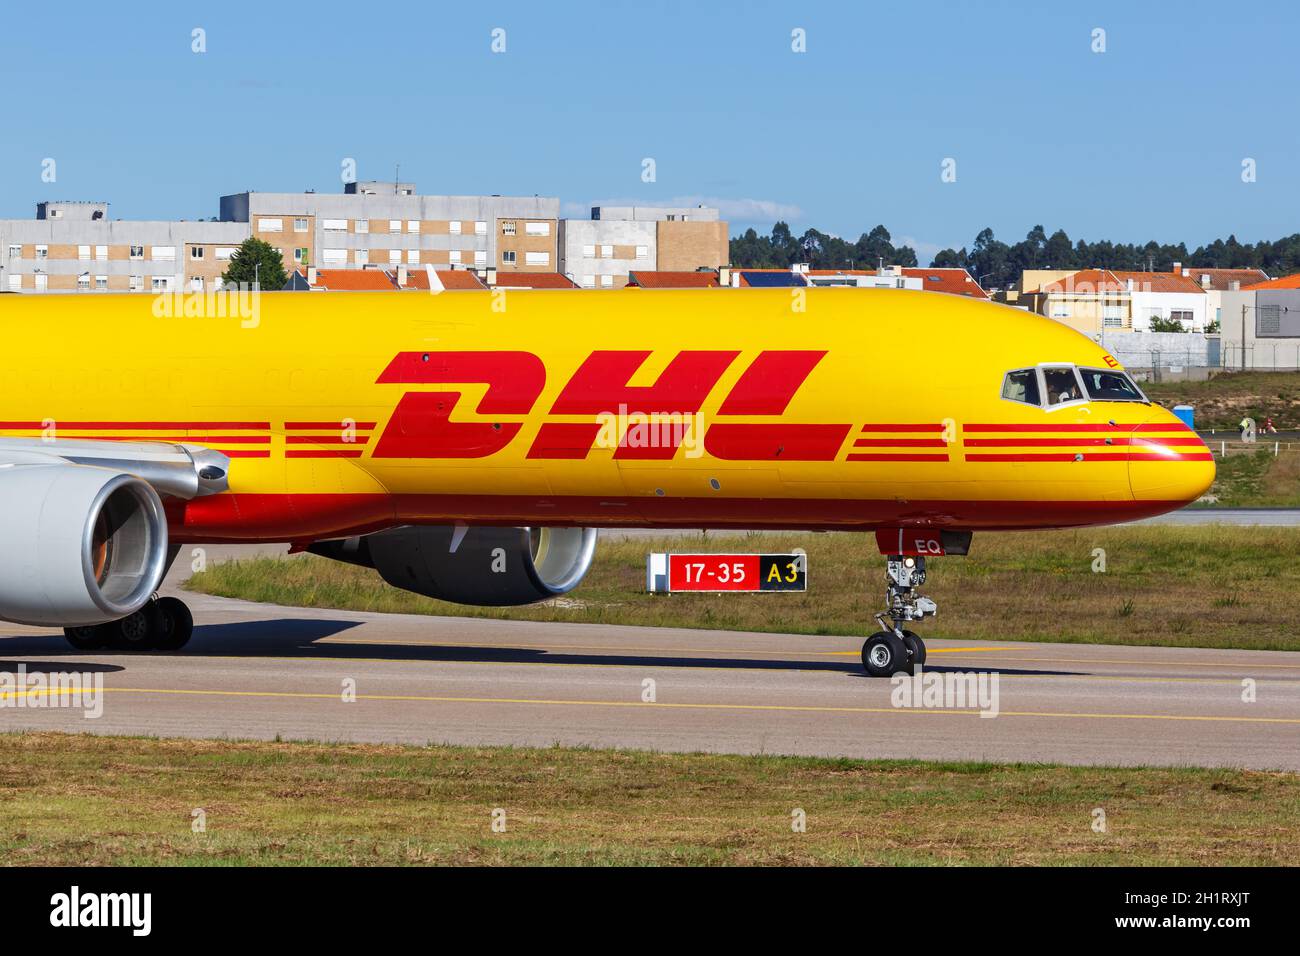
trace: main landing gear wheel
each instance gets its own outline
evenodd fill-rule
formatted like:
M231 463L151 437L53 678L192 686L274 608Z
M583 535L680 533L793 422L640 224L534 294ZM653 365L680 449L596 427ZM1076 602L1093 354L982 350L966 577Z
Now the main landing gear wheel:
M104 625L111 637L111 646L119 650L142 651L152 649L164 632L164 616L156 600L150 600L134 613L117 621Z
M163 619L162 631L154 642L154 647L159 650L178 650L187 643L193 633L193 616L185 603L176 598L168 596L157 599L156 603Z
M130 651L162 650L167 651L179 650L188 642L193 632L193 617L185 602L169 596L152 599L134 613L122 619L98 625L64 627L65 638L74 649L84 651L105 648Z
M105 647L108 642L108 637L104 630L104 625L85 625L87 626L64 627L65 638L74 649L81 650L95 650Z

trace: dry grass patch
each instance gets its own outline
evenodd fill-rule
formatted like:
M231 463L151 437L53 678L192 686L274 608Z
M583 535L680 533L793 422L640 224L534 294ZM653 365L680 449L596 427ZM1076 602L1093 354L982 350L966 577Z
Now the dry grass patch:
M1293 774L1201 769L1132 769L823 759L582 750L306 744L104 738L85 735L0 734L0 847L8 864L263 864L392 865L423 864L1138 864L1300 864L1300 777ZM506 812L506 833L491 832L493 808ZM193 809L206 811L206 833L191 832ZM806 833L791 830L792 810L807 812ZM1095 807L1106 811L1107 832L1092 831Z

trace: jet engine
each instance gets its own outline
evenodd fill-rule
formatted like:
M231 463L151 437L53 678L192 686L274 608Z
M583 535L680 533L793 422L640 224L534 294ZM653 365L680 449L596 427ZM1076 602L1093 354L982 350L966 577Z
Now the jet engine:
M74 626L96 624L125 617L141 608L158 587L167 565L168 535L163 507L156 491L145 480L113 469L29 456L28 460L0 465L0 619L41 626Z
M307 548L311 553L375 569L391 586L454 603L481 606L516 606L548 599L571 591L587 573L594 557L597 529L586 528L465 527L459 526L404 526L358 537L316 543Z

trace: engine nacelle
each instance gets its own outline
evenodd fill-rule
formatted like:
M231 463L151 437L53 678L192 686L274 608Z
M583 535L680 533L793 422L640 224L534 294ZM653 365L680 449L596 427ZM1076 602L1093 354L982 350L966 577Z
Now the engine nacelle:
M159 585L167 565L167 523L159 496L146 481L116 470L57 461L35 461L0 468L0 619L41 626L70 626L96 624L125 617L142 607Z
M358 537L314 543L307 549L314 554L373 568L392 586L448 602L481 606L516 606L552 598L570 591L582 580L593 560L597 535L596 528L561 528L406 526Z

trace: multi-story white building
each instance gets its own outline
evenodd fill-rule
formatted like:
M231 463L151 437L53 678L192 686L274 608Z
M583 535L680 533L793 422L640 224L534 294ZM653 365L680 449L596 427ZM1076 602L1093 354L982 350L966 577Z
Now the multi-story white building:
M694 271L701 268L717 269L729 261L729 244L726 221L720 221L717 209L703 206L694 208L593 206L590 220L567 219L560 222L560 271L583 288L621 288L627 284L629 274L634 271Z
M232 253L248 235L247 224L201 221L136 221L108 219L108 203L80 202L40 202L35 220L0 220L0 292L125 292L206 291L216 287Z
M326 269L420 267L473 269L483 274L490 268L502 272L553 272L557 270L558 198L485 196L419 196L413 184L366 182L349 184L343 194L245 192L221 197L221 220L245 224L252 235L280 249L287 269L312 266Z

